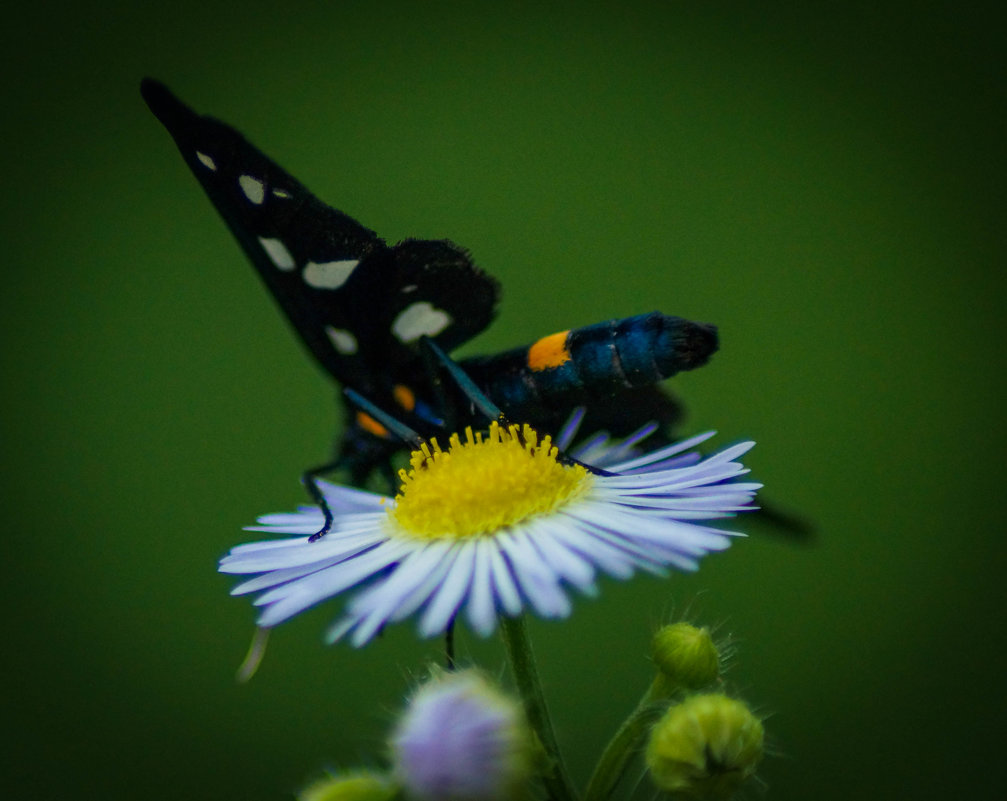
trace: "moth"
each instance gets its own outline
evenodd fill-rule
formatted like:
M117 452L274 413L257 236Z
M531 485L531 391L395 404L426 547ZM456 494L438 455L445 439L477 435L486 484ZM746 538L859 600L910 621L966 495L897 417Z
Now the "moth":
M227 124L192 111L159 82L145 78L140 87L146 103L173 138L183 158L310 354L337 383L426 437L453 426L467 402L441 380L442 372L429 349L447 354L485 329L494 318L500 295L499 283L474 263L468 251L448 240L407 239L392 245L348 215L319 201L307 188ZM679 417L678 403L656 385L665 378L704 365L719 346L716 326L654 312L555 333L507 352L459 360L457 366L509 420L528 423L546 431L555 430L576 406L588 406L587 426L624 434L653 419L667 428ZM360 485L378 468L390 474L390 458L405 446L375 415L355 404L347 404L347 423L332 462L306 472L305 481L313 497L321 498L313 478L330 470L344 469Z

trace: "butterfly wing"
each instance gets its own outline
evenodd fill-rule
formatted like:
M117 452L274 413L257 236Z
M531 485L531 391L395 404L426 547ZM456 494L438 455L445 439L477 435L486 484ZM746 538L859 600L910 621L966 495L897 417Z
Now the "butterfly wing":
M322 203L299 182L227 124L194 112L157 81L145 78L140 89L149 107L170 133L185 160L310 352L338 382L368 394L420 373L417 341L426 334L448 351L485 328L493 318L499 291L496 281L475 266L465 251L446 241L407 240L390 248L378 235L344 213Z
M372 258L365 269L356 270L346 285L346 304L339 304L348 321L349 329L358 337L360 352L374 370L392 377L403 377L415 381L420 373L419 342L423 336L431 337L444 351L450 351L484 329L493 319L499 291L497 282L474 265L466 251L446 240L424 240L408 239Z

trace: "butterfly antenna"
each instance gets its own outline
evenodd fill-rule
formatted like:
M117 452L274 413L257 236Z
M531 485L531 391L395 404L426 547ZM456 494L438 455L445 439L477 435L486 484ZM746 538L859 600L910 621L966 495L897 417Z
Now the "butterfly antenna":
M444 368L458 387L480 413L489 420L504 420L504 414L475 383L459 365L453 360L431 339L427 337L423 337L420 344L429 351Z

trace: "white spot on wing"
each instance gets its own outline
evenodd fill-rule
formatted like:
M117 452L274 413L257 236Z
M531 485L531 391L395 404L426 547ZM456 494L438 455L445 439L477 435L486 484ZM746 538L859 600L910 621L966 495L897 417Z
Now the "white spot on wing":
M287 199L292 196L290 192L284 189L274 188L272 191L272 193L275 197L283 199Z
M410 284L403 287L400 291L404 294L413 292L418 289L418 285L414 284Z
M285 246L279 239L271 238L259 237L259 241L265 251L277 268L284 271L292 270L295 266L295 262L293 256Z
M343 329L338 329L331 326L326 326L325 331L336 350L341 354L346 355L351 355L357 352L358 348L358 344L356 339L352 333Z
M241 190L251 202L257 205L262 204L265 196L264 185L262 181L250 175L242 174L238 179Z
M358 264L359 260L338 260L322 263L317 263L309 261L305 267L303 275L305 282L311 286L320 289L336 289L342 286L348 279Z
M196 157L201 163L209 169L215 171L217 168L215 162L212 157L200 151L196 151Z
M392 332L402 343L409 343L417 340L422 336L435 336L444 330L451 322L450 316L442 310L436 308L426 301L420 301L410 305L397 316L392 325Z

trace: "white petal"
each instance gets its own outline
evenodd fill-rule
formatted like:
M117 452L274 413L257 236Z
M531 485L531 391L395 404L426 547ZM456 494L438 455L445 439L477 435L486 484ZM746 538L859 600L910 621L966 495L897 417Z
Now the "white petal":
M623 550L611 544L602 537L595 536L594 532L580 527L579 522L570 520L570 525L578 527L569 529L564 527L555 533L557 540L564 543L571 551L578 552L605 573L617 579L627 579L635 573L636 560Z
M230 595L235 596L245 595L271 589L309 575L316 570L307 570L302 567L296 567L283 570L276 570L265 573L240 583L231 589Z
M665 575L663 559L648 548L642 547L628 538L624 532L614 531L604 526L591 515L585 514L584 503L569 505L562 513L572 518L571 524L579 530L577 535L578 539L585 534L590 534L594 540L606 543L614 548L617 555L626 562L657 575ZM580 548L575 548L586 556L592 556ZM598 547L597 542L591 541L591 549ZM573 548L577 545L568 541ZM613 571L612 575L619 575Z
M323 569L304 578L277 588L256 599L255 605L269 605L257 622L262 626L272 626L315 604L373 576L395 563L408 548L401 543L388 542L360 556Z
M319 528L325 519L320 509L316 507L310 507L310 512L276 513L259 516L256 520L260 527L274 527L279 528L285 526L300 526L312 521L316 521Z
M357 647L369 641L385 624L408 617L425 602L444 578L453 560L451 556L451 542L440 541L429 543L418 548L385 579L354 598L348 606L348 616L353 618L359 623L350 641Z
M575 436L586 413L586 407L580 406L573 409L569 417L554 439L554 443L561 452L566 452Z
M739 493L705 494L686 497L643 495L632 495L611 491L599 491L591 494L590 499L606 504L626 506L641 510L653 510L658 513L679 519L704 519L724 516L728 513L751 509L752 493Z
M383 510L390 499L383 495L356 488L339 485L320 479L316 481L332 511L376 511Z
M331 645L341 639L360 622L358 618L350 617L344 617L336 621L326 632L325 641Z
M323 538L314 542L303 541L301 547L250 552L232 553L221 560L219 567L220 572L235 574L257 573L300 566L306 566L319 563L341 561L374 546L385 539L381 532L370 531L351 537L343 537L330 540Z
M271 534L283 534L298 535L302 538L306 538L318 532L324 524L324 519L320 514L316 522L300 522L296 524L287 524L280 527L272 525L255 525L242 527L245 531L266 533Z
M577 447L570 455L577 459L593 465L597 462L604 461L609 449L611 438L606 432L599 432Z
M690 449L716 435L716 431L709 431L656 450L632 460L614 464L611 468L613 472L622 472L645 466L670 457Z
M598 591L594 582L595 570L591 562L565 546L554 534L555 528L563 524L552 518L543 518L536 521L530 532L530 541L540 554L542 559L555 573L586 594L593 595Z
M662 546L687 553L701 555L710 550L721 550L730 544L729 538L710 529L659 515L616 505L597 504L586 504L585 516L589 516L592 521L612 531L616 531L629 540L646 543L652 542Z
M222 558L222 562L240 554L247 554L280 550L303 547L308 541L308 537L292 537L284 539L260 541L245 543L232 547L228 555Z
M390 607L388 614L394 611L391 607L401 608L423 585L429 582L431 576L438 577L445 569L445 559L451 548L451 543L443 540L426 542L414 541L409 554L384 580L355 595L346 607L350 613L360 616L367 615L384 606ZM418 605L413 605L411 611L415 611Z
M509 616L514 617L521 613L523 606L510 566L495 541L488 541L490 558L491 573L493 585L502 607Z
M714 485L748 472L742 465L735 463L724 465L717 465L707 471L702 466L680 470L640 473L618 476L601 476L597 478L598 487L615 488L629 494L673 494L683 489L706 485Z
M513 573L524 595L541 616L551 618L559 618L567 616L572 608L569 600L560 588L555 575L541 560L520 527L497 535L497 540L513 569Z
M419 632L422 637L429 637L443 632L457 613L471 585L474 571L475 548L472 542L459 542L456 547L454 560L440 586L429 602L419 622Z
M687 468L702 462L702 455L694 451L688 453L682 454L658 461L649 465L618 471L624 473L633 474Z
M603 458L598 466L605 467L613 466L632 457L637 444L648 437L656 431L658 427L657 423L651 422L635 431L617 443L612 445L602 454Z
M263 516L258 519L258 525L246 526L243 530L265 532L275 534L292 534L311 535L317 533L324 525L324 517L316 508L312 508L310 513L305 513ZM379 526L387 517L387 511L350 512L344 509L333 509L334 521L325 536L325 540L342 534Z
M479 538L474 542L475 554L471 586L466 611L467 617L473 629L481 636L486 637L494 631L496 624L496 611L491 574L491 543L485 538Z

